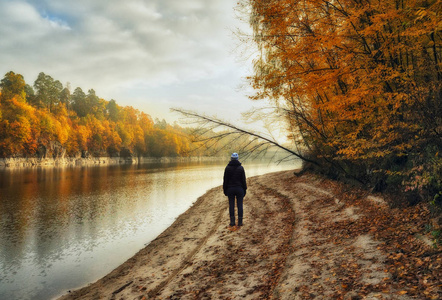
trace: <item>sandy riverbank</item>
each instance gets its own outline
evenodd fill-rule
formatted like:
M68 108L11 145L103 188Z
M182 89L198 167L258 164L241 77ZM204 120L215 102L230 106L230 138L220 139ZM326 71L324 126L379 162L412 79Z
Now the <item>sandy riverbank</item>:
M383 199L358 189L310 175L294 176L292 171L284 171L247 179L249 187L244 203L244 226L238 229L229 227L227 202L220 187L212 189L204 195L168 229L133 257L100 280L83 288L67 294L60 299L440 299L441 294L440 277L442 258L440 251L432 246L421 225L431 221L427 210L422 206L399 210L390 208Z

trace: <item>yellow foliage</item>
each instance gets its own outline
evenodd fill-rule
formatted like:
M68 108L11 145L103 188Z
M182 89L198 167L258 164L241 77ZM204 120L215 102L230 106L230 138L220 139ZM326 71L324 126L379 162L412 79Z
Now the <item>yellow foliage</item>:
M254 39L260 50L260 56L255 59L254 74L250 79L252 85L257 91L254 100L265 99L287 111L287 119L291 128L297 127L303 138L303 146L307 149L313 148L323 156L353 161L385 157L392 154L399 156L420 143L413 137L424 130L428 138L440 131L440 115L434 112L441 109L440 103L435 107L426 102L441 103L434 99L441 88L442 34L440 30L442 5L440 1L425 3L419 1L405 0L398 7L394 1L368 1L360 2L349 0L336 2L313 0L300 1L290 0L251 0L250 4L251 24L254 30Z

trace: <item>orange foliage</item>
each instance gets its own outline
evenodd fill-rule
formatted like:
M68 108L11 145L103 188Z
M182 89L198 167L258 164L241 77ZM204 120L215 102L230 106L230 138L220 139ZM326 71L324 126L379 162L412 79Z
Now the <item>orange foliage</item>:
M246 0L251 13L251 24L254 30L254 39L261 53L254 63L255 75L249 78L257 93L252 99L268 99L285 113L290 128L296 128L289 136L296 141L302 141L304 147L338 168L344 169L346 161L376 164L381 159L393 156L400 157L414 150L430 140L439 145L442 134L441 74L442 44L442 2L405 0L387 1L361 1L347 0L335 1L313 0Z
M0 107L2 111L0 121L0 155L5 156L14 156L19 155L24 151L28 152L32 154L36 152L37 143L34 137L36 122L35 109L27 104L21 101L20 97L14 97L12 99L8 99L8 101L3 103Z
M142 156L166 156L189 155L186 151L191 149L186 133L185 135L180 127L172 127L166 124L166 128L155 128L151 116L132 107L120 107L113 101L108 101L98 98L93 90L89 91L86 101L81 102L82 92L78 87L76 91L82 105L82 112L89 112L80 117L72 107L73 102L69 102L71 97L69 91L58 88L52 91L64 90L60 95L50 95L52 102L51 109L39 106L39 102L26 100L24 91L25 83L21 75L9 72L1 82L0 87L9 93L0 93L0 157L25 156L38 155L37 151L40 146L49 149L51 142L59 142L66 150L67 155L72 156L82 155L87 152L95 156L117 155L123 149L132 154ZM53 82L60 83L51 78ZM40 100L46 102L45 98Z

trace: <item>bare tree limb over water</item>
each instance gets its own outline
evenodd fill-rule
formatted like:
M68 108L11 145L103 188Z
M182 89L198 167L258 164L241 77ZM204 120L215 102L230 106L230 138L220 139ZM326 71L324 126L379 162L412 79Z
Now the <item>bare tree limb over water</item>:
M318 162L310 159L301 153L302 152L292 150L285 146L277 142L274 138L266 137L250 130L244 129L214 117L210 117L192 111L176 108L172 108L171 111L176 112L182 115L187 119L192 121L193 124L198 124L198 126L195 133L196 141L201 142L204 146L209 148L213 146L223 139L228 138L232 138L232 141L239 141L243 137L249 137L241 145L241 149L248 154L252 154L259 155L264 153L272 147L275 147L289 153L284 159L294 156L304 161L320 166ZM225 128L229 130L212 135L207 134L218 128Z

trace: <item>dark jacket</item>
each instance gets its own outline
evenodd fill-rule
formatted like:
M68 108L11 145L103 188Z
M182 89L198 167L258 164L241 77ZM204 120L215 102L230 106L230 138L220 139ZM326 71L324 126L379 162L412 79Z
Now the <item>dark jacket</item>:
M228 188L231 187L242 187L246 193L247 188L245 172L243 167L242 167L240 162L237 160L231 160L228 164L225 169L223 181L223 186L224 194L226 194Z

